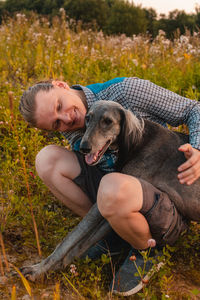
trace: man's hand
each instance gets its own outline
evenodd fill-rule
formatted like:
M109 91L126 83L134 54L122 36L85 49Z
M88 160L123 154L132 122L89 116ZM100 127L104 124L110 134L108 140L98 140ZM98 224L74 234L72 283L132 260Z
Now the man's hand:
M178 150L184 152L185 158L188 160L180 166L179 165L178 170L180 173L178 174L178 178L181 184L185 184L190 185L196 181L200 176L200 151L194 148L189 144L185 144L181 146L180 146Z

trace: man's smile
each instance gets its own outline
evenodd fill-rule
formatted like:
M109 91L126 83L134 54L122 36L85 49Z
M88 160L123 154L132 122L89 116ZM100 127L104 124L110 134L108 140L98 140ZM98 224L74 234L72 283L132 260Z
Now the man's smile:
M74 108L74 116L73 125L79 125L80 121L80 118L77 108Z

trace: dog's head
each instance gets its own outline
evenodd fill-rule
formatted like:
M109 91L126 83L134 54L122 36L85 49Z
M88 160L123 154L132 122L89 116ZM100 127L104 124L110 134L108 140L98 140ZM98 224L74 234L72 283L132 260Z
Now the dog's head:
M113 149L117 149L126 156L125 152L129 151L132 144L138 142L138 137L141 136L141 126L139 120L129 111L125 109L119 104L113 101L109 101L101 100L92 105L87 114L85 120L86 130L81 142L80 146L80 150L85 156L86 163L90 165L96 165L99 161L108 148Z

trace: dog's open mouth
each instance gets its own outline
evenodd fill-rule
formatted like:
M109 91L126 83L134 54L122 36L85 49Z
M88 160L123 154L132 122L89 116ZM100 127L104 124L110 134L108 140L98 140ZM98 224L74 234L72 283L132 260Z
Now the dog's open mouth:
M90 153L85 155L85 160L88 165L95 165L99 162L103 155L110 145L112 141L110 140L109 139L106 143L101 149L94 153Z

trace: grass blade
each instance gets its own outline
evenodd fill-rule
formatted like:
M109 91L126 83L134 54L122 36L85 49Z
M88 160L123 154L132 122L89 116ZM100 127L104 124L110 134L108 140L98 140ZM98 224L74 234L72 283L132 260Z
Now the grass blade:
M16 296L16 289L15 284L12 288L11 300L16 300L17 299Z
M32 296L31 288L28 281L27 280L20 271L17 267L13 266L14 268L21 278L24 285L30 297Z

